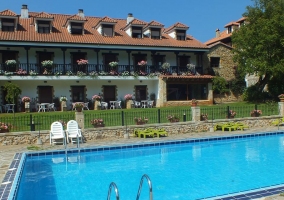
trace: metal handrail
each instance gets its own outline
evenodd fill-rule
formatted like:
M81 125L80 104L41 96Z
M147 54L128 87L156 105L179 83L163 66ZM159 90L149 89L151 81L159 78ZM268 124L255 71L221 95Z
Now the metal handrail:
M112 188L113 187L116 194L116 200L117 200L121 199L119 197L119 192L117 187L115 183L113 182L111 182L109 188L108 193L107 200L110 200Z
M144 174L141 178L141 179L137 195L136 200L139 200L140 194L142 189L143 181L144 179L142 178L146 178L148 183L149 189L149 200L153 200L152 185L151 181L148 175L146 174Z

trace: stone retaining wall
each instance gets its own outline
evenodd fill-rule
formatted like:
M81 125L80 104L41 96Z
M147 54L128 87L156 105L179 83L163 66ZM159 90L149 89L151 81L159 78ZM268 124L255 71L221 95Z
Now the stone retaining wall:
M233 122L240 121L246 124L251 128L255 128L266 127L271 126L271 122L277 118L281 118L281 116L270 116L268 117L258 117L238 118L232 119L216 120L208 122L203 121L197 122L181 122L175 123L153 124L139 125L133 126L128 126L127 131L125 126L96 128L85 129L83 132L85 142L91 141L108 138L123 138L124 134L128 132L130 136L133 136L133 132L135 128L155 128L159 127L165 128L169 135L174 134L191 134L199 132L206 132L217 123L226 122L230 121ZM3 145L33 144L37 143L38 136L38 132L37 131L33 132L22 132L4 133L0 133L0 143ZM49 142L49 131L41 131L40 136L42 142L48 144Z

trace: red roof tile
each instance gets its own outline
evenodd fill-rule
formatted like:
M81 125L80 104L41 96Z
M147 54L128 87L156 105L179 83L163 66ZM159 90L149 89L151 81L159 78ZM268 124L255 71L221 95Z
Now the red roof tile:
M227 33L227 30L223 30L225 31L221 32L219 37L216 37L204 43L204 44L209 45L215 43L219 41L221 41L232 36L232 33Z
M80 35L70 34L67 29L64 25L67 20L74 19L79 19L84 20L76 15L52 14L50 13L48 14L54 18L53 22L53 26L56 31L48 34L40 34L35 31L34 27L29 25L33 22L34 17L40 14L39 12L29 12L30 18L26 19L19 18L19 22L22 28L17 31L13 32L8 32L0 31L0 40L3 41L31 42L62 43L84 44L109 45L117 45L140 46L170 47L181 48L195 48L208 49L208 47L199 41L193 38L194 37L187 36L188 39L184 41L178 40L175 39L166 34L162 34L162 39L158 40L149 38L138 39L130 37L125 31L121 30L127 23L127 19L116 19L106 20L106 18L94 17L89 17L85 16L85 24L84 23L85 35ZM116 33L114 37L105 37L100 34L97 30L92 27L96 26L102 20L114 22L117 22L115 26L115 33ZM148 24L155 25L162 25L154 21Z
M39 13L39 14L34 16L34 18L42 18L49 19L53 19L53 15L52 17L50 14L43 12Z
M113 19L106 16L106 17L103 18L99 21L102 22L115 23L117 23L117 21Z
M246 20L246 17L243 17L238 20L235 22L239 23Z
M152 21L148 23L144 28L145 29L150 26L164 27L164 25L156 21Z
M0 16L11 16L15 17L18 15L12 11L7 9L8 10L5 10L1 12L0 11Z
M231 22L227 24L223 27L225 28L229 26L235 25L238 26L240 24L235 22Z
M86 21L86 18L80 16L76 14L72 16L66 19L70 20L81 21Z
M173 29L180 28L184 29L188 29L189 27L179 22L175 23L175 24L171 26L164 30L166 31L163 32L167 33L171 31Z

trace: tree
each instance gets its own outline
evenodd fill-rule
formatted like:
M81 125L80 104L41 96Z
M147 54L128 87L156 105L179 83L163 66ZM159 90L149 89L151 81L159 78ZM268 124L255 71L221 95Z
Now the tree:
M16 101L18 97L22 92L19 86L15 84L11 83L6 83L4 86L4 91L6 91L6 94L5 99L7 102L15 104L15 99Z
M232 36L234 59L238 64L239 70L247 74L255 74L259 76L259 79L256 85L257 92L262 92L265 86L271 78L279 73L284 71L284 0L254 0L254 6L247 6L246 11L243 15L246 19L245 24L241 26L239 30L233 32Z
M227 87L227 83L226 81L223 77L217 76L216 75L213 79L213 88L212 86L213 91L219 94L220 95L220 99L222 100L221 95L222 94L230 91L229 90Z

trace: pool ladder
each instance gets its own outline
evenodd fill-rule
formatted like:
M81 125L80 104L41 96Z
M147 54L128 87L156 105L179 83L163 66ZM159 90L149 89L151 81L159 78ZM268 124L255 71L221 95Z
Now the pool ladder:
M153 200L153 196L152 185L151 181L148 175L146 174L145 174L141 177L140 184L138 190L138 191L137 195L136 200L139 200L141 191L142 190L143 182L144 178L147 179L148 184L149 188L149 200ZM112 182L109 187L108 193L107 200L111 200L110 199L112 189L113 187L116 195L116 200L119 200L120 199L119 195L119 191L115 183L113 182Z

